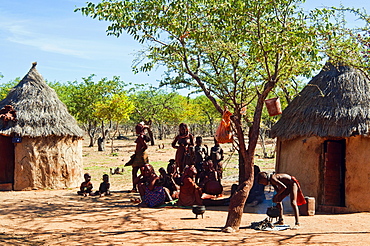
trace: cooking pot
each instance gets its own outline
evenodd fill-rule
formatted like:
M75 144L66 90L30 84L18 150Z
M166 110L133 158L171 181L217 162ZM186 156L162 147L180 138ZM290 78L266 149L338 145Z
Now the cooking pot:
M269 217L274 218L280 217L278 216L280 215L279 208L275 206L274 206L270 207L268 207L266 213Z
M203 215L206 209L204 205L193 205L192 210L192 211L196 216L197 219L198 215L201 215L203 219Z

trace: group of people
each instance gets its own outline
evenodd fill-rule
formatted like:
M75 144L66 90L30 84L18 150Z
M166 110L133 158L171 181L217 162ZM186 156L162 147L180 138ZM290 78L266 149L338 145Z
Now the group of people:
M110 195L110 187L109 176L108 174L104 174L102 178L103 182L100 185L98 190L94 192L93 191L93 185L91 181L91 175L87 173L85 173L84 176L84 181L82 182L80 186L80 190L78 191L77 192L78 195L89 196L94 196L98 195L101 196Z
M146 152L147 144L150 140L145 134L146 127L142 122L135 127L137 137L135 141L136 145L135 153L131 156L130 160L126 165L132 165L132 192L139 192L140 196L140 206L155 207L162 205L167 201L172 201L178 198L177 205L181 206L204 205L228 205L231 197L237 189L237 185L232 186L230 197L221 199L205 199L203 194L208 194L217 196L222 194L223 188L221 184L222 176L222 162L224 158L224 154L222 149L216 139L214 139L214 145L208 152L208 145L203 145L202 137L196 137L195 144L193 135L189 133L188 126L184 123L179 124L179 133L172 142L172 147L176 149L175 159L171 159L167 165L167 169L159 168L159 175L156 174L153 166L149 164L148 156ZM295 225L299 227L299 217L298 206L306 202L301 190L298 180L292 176L287 174L269 174L260 171L259 167L254 165L255 182L250 192L247 202L256 205L265 200L264 189L265 185L272 185L276 193L272 200L279 209L279 214L278 224L284 224L282 200L290 194L291 202L296 221ZM91 183L91 178L89 174L84 175L85 180L81 185L78 195L109 195L109 175L103 174L103 181L100 185L99 190L94 193L92 191L93 187ZM140 176L136 175L140 169Z
M221 184L222 174L222 161L224 157L223 150L215 139L215 145L209 150L207 145L203 145L201 136L195 138L195 144L193 135L189 133L189 129L185 123L179 124L179 133L172 143L172 147L176 149L175 159L170 160L166 170L163 168L159 169L159 175L156 174L153 167L149 163L148 157L146 153L148 139L145 134L145 129L148 127L141 123L137 125L135 129L137 136L135 153L126 165L132 165L132 182L133 186L131 192L139 192L141 199L140 205L152 207L171 200L178 199L177 204L181 206L187 206L203 204L201 197L204 193L217 196L222 194L223 188ZM136 175L140 169L140 176Z

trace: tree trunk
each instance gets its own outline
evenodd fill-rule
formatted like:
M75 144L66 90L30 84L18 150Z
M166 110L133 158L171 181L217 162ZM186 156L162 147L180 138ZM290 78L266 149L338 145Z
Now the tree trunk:
M89 146L87 147L92 147L94 146L96 129L96 124L94 124L91 122L89 122L88 128L87 130L90 140Z
M245 173L245 177L244 182L240 184L238 188L236 193L232 196L229 207L227 220L224 229L221 231L226 232L234 232L239 230L240 225L243 212L246 200L248 196L249 192L252 187L254 179L254 157L255 151L257 144L259 135L260 123L262 115L262 111L265 99L273 87L274 83L267 83L264 88L263 93L258 95L257 103L253 119L253 123L249 130L249 134L248 149L246 147L244 141L244 137L243 132L239 118L233 117L232 118L236 131L239 142L239 159L242 157L244 161Z
M118 125L118 122L117 122L115 130L111 139L111 154L114 153L114 139L117 133L118 131L119 133L118 127L119 123Z
M105 151L105 140L106 132L104 128L104 121L102 121L101 131L102 135L102 136L98 138L98 151Z
M238 139L239 143L239 162L244 168L244 177L239 177L239 185L237 190L232 197L230 203L228 211L228 215L225 227L224 226L223 232L231 232L238 231L239 229L243 212L245 203L249 194L250 189L252 188L254 175L254 171L253 167L254 161L254 151L249 152L246 147L244 139L244 134L240 122L236 117L232 117L235 126ZM254 139L249 137L249 146ZM258 140L258 134L257 137Z
M105 151L105 138L101 137L99 137L98 140L98 151Z
M261 129L260 130L260 136L263 153L265 159L266 157L267 159L268 155L266 150L265 137L265 130Z
M93 147L94 145L94 136L89 134L90 142L88 147Z

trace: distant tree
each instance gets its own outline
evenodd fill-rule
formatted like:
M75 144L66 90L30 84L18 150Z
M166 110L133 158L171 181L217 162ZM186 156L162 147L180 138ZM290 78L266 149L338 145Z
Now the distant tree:
M191 111L193 116L192 119L196 121L202 128L205 127L205 131L207 135L212 136L216 133L214 128L215 124L218 124L220 119L221 119L220 114L216 109L211 102L206 96L202 95L194 98L190 99L190 103L193 105L193 109Z
M136 123L143 122L149 126L149 133L151 140L151 145L155 145L154 133L153 135L152 127L157 124L159 131L159 136L160 140L163 137L161 129L164 122L169 122L169 116L174 112L170 112L171 110L175 110L173 100L178 94L174 92L168 92L158 88L151 86L146 86L142 85L136 87L130 95L131 100L135 103L135 109L134 113L130 117L132 121Z
M114 94L109 98L96 102L94 106L95 110L94 115L102 121L115 122L114 132L111 138L111 153L113 153L113 145L114 139L118 131L119 123L124 122L128 120L130 115L134 111L134 106L125 93L121 93L119 94Z
M13 80L6 83L1 83L0 86L0 101L4 99L8 94L11 89L19 83L21 79L18 76L17 78ZM2 74L0 77L1 78Z
M147 125L152 126L156 125L158 129L158 134L160 139L163 139L164 129L165 125L177 124L180 119L183 118L184 111L185 111L183 103L186 99L182 96L175 92L168 92L158 88L151 86L146 87L140 86L135 89L133 93L130 94L130 99L134 102L135 106L134 115L133 113L130 117L132 121L137 123L143 121ZM151 145L155 145L153 133L150 127L149 132L151 139Z
M102 138L105 139L106 130L102 130L104 127L103 123L99 128L100 121L95 114L96 111L95 104L111 98L112 95L122 93L127 85L116 76L115 76L110 80L106 78L103 78L97 82L92 81L95 75L93 74L85 78L82 78L82 82L75 81L66 83L65 90L61 97L71 113L84 127L90 138L90 142L89 147L93 147L97 132L101 129Z

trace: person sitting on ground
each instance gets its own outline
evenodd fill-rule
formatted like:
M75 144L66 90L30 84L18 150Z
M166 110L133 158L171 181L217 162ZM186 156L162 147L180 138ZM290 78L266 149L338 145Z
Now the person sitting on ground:
M202 205L202 198L201 200L202 193L202 189L195 183L194 179L197 172L195 167L196 166L192 165L191 166L187 166L184 170L181 183L179 196L178 200L177 205L182 206Z
M235 192L238 186L236 184L232 185L231 189L231 193L230 197L222 199L202 199L202 189L194 182L194 178L196 173L196 169L193 165L191 166L187 166L184 171L184 175L182 178L184 184L180 186L180 190L179 199L177 205L182 206L202 205L209 206L228 206L230 202L231 197Z
M87 173L85 173L84 176L85 181L81 183L80 189L81 190L76 193L79 195L87 196L92 194L93 184L92 186L91 180L91 176Z
M283 215L283 209L282 200L290 194L291 206L292 206L295 218L295 225L292 229L298 229L300 225L299 220L299 215L298 206L306 203L306 201L301 190L298 180L294 177L288 174L281 173L277 174L273 173L274 174L268 174L265 172L260 172L257 176L257 180L259 184L267 185L271 184L274 188L277 193L273 197L272 201L277 204L279 211L279 218L276 224L282 225L284 224Z
M207 157L203 164L203 171L199 176L199 186L203 189L203 193L209 194L212 195L221 195L223 191L223 188L220 182L219 183L218 175L217 171L214 168L213 163L210 157Z
M255 206L261 203L266 200L264 191L265 189L265 185L258 183L257 178L258 173L259 175L260 169L257 165L254 165L254 182L252 187L250 191L246 202L248 206L254 207Z
M108 174L104 174L102 178L103 178L103 182L100 184L99 189L100 190L96 191L95 195L105 196L106 195L111 195L110 191L109 188L110 190L109 176Z
M159 185L159 177L155 174L153 166L149 164L145 164L144 166L140 167L141 174L135 179L134 184L138 186L139 191L142 202L138 205L144 207L146 206L151 207L156 207L164 204L166 198L166 194L163 186Z
M178 192L179 188L178 187L170 174L169 175L163 167L162 166L159 170L160 175L159 176L159 184L163 186L166 190L165 191L169 190L168 191L168 196L174 199L178 198Z

